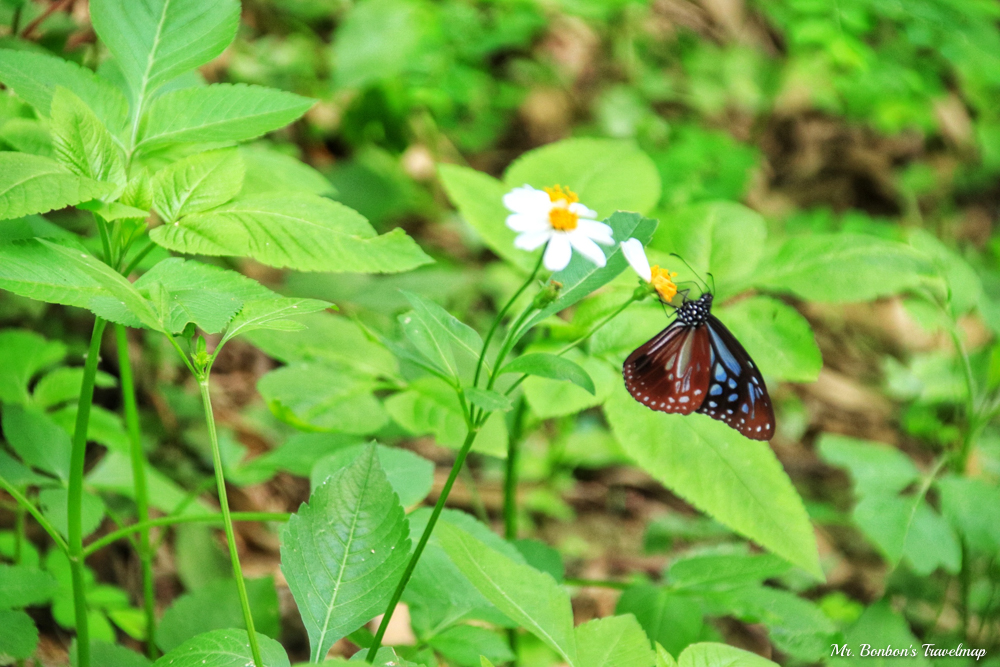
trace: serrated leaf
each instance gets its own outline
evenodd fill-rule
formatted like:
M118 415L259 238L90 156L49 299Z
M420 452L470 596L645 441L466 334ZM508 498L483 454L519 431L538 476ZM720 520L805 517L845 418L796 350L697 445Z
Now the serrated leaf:
M337 308L333 304L315 299L276 297L264 299L257 299L246 302L227 328L224 338L227 341L239 335L261 329L280 331L300 331L305 325L296 320L299 316Z
M392 447L388 447L376 444L376 448L380 465L388 481L399 498L400 504L404 507L410 507L422 501L430 493L433 483L434 463L408 450ZM341 448L337 451L316 460L309 474L312 489L318 488L330 476L347 467L363 454L368 445L359 444Z
M245 667L253 664L253 657L249 645L249 638L245 630L221 629L205 633L188 640L153 663L153 667ZM284 649L281 644L265 635L258 634L257 638L260 648L263 665L257 667L289 667L290 663Z
M559 380L567 380L594 395L596 391L593 381L587 371L574 362L564 357L546 353L528 353L517 358L502 368L499 374L510 373L519 373Z
M579 658L578 667L652 667L655 660L655 653L651 650L649 640L634 616L625 615L594 619L577 627L575 631Z
M39 633L32 618L22 610L14 610L0 609L0 660L21 660L30 658L35 651L38 643Z
M47 572L34 568L16 565L0 564L0 609L19 608L38 605L50 600L58 588L58 582Z
M52 134L47 123L36 119L18 118L13 118L3 123L0 127L0 139L18 151L55 159L55 150L53 146Z
M573 627L573 617L569 597L548 574L541 573L527 565L519 563L492 549L465 531L446 522L437 526L437 535L439 542L452 561L481 594L503 613L533 634L558 653L572 665L577 665L577 643Z
M360 214L332 200L302 193L266 195L237 200L211 210L182 218L179 223L155 228L149 234L155 242L169 249L184 253L217 256L248 256L270 266L308 271L385 273L408 270L432 261L401 228L379 236Z
M29 401L28 387L31 380L38 372L60 361L66 356L67 350L66 345L59 341L48 341L40 335L32 331L13 329L0 330L0 403L12 403L23 404Z
M113 191L114 186L76 175L55 160L39 156L7 151L0 153L0 220L16 218L36 213L43 213L108 195Z
M126 179L124 156L108 130L89 107L78 97L67 89L59 86L54 93L51 104L53 146L56 157L74 173L82 177L113 184L117 188L125 187Z
M310 639L312 661L319 661L336 641L352 632L383 610L394 589L409 555L410 543L402 506L380 467L374 446L369 446L351 466L336 473L313 492L308 503L301 506L282 531L281 568L300 610Z
M168 92L154 99L146 114L137 148L147 149L166 144L185 142L238 142L254 138L283 127L300 117L314 104L314 100L280 90L253 85L220 83Z
M701 510L819 578L823 579L813 530L800 498L767 443L748 440L723 424L701 415L670 415L652 411L636 401L619 385L605 404L605 413L619 442L639 465L670 489Z
M68 434L40 410L14 405L4 405L3 409L2 422L5 439L25 464L51 474L65 481L69 478L70 455L72 446Z
M162 83L204 64L220 54L233 39L239 22L240 4L235 0L219 0L208 5L198 0L148 0L141 2L130 0L95 0L90 7L91 22L98 36L115 57L116 62L131 90L133 102L146 100Z
M467 400L471 403L489 412L510 410L513 406L510 398L496 391L475 387L469 387L464 390Z
M672 655L666 651L663 646L658 643L655 643L656 657L655 667L677 667L677 664Z
M680 656L678 660L678 667L777 667L776 663L750 652L723 644L713 643L699 643L687 647Z
M269 192L279 192L298 191L318 195L332 195L336 192L331 182L321 173L314 168L289 155L268 148L263 144L240 147L240 152L243 157L246 168L243 191L243 195L263 194Z
M615 608L615 614L633 614L649 638L662 648L661 644L666 646L668 650L678 654L687 646L705 638L707 634L703 607L700 600L692 596L674 593L664 587L650 584L636 584L623 591Z
M183 216L202 212L228 202L239 193L243 186L244 166L238 149L228 148L202 152L177 161L156 173L152 178L153 207L165 224L174 224L177 219Z

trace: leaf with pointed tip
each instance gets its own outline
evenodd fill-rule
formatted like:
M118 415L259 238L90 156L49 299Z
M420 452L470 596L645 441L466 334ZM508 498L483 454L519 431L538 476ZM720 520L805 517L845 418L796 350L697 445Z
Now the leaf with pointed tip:
M681 654L678 661L678 667L777 667L776 663L750 652L723 644L706 642L693 644L686 648Z
M635 617L630 615L616 616L594 619L577 627L575 630L579 660L576 667L651 667L655 660L655 655L651 649L649 640Z
M479 334L473 329L459 320L446 310L437 304L416 294L403 290L402 293L413 307L415 312L424 322L427 326L436 332L453 347L470 356L474 359L478 358L482 350L483 342Z
M67 347L59 341L49 341L35 332L13 329L0 330L0 403L27 403L29 399L28 387L33 377L40 371L60 361L66 356Z
M6 151L0 153L0 221L63 208L110 194L114 190L114 186L76 175L57 161L41 156Z
M467 399L473 404L489 412L510 410L513 406L511 400L505 395L495 391L476 387L469 387L464 390Z
M82 100L66 88L58 87L54 93L51 104L53 148L57 159L79 176L112 184L117 188L123 188L127 181L123 155L111 134L94 113Z
M193 637L161 657L154 663L152 667L245 667L253 664L253 656L250 649L248 633L244 630L228 629L209 631ZM280 643L264 635L258 634L257 638L260 648L263 665L258 667L290 667L289 659Z
M591 395L595 395L596 391L594 383L587 371L574 362L564 357L547 353L528 353L517 358L502 368L499 374L512 373L519 373L560 380L567 380L588 391Z
M202 152L179 160L156 173L152 179L153 207L165 224L170 225L183 216L206 211L229 201L239 193L243 185L244 167L239 151L235 147Z

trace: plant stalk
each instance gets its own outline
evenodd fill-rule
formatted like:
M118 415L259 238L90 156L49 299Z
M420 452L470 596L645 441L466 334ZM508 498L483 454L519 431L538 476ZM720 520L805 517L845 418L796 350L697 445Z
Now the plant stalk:
M90 641L84 570L82 522L82 496L88 429L101 343L106 324L105 320L98 317L94 323L92 337L85 363L83 379L79 397L72 447L68 489L68 553L71 571L78 650L78 667L90 667Z
M415 549L388 604L371 646L366 657L367 663L372 663L378 650L394 611L408 583L437 522L453 486L478 433L478 428L471 428L468 432L464 442L455 460L450 473L440 494L427 524Z
M209 390L209 377L207 371L198 379L213 456L213 463L218 493L234 576L239 594L244 620L248 634L251 651L256 667L265 667L262 660L238 553L232 519L229 508L223 466Z
M523 422L526 410L525 400L521 396L515 407L508 442L508 449L505 470L503 509L505 532L505 538L509 541L517 540L517 499L516 495L518 478L517 473L518 458L523 432Z
M146 476L146 461L142 447L140 425L132 367L128 347L127 328L119 324L115 325L119 360L119 367L124 417L130 443L130 455L133 478L134 499L136 504L138 523L142 524L149 521L149 507L148 488ZM146 654L152 661L158 656L155 640L156 623L155 604L155 583L153 573L153 559L155 555L151 547L149 527L139 528L138 553L142 575L144 611L147 631L146 644Z
M22 493L15 487L2 477L0 477L0 489L2 489L14 498L18 505L32 515L43 529L47 532L59 549L68 555L69 551L67 543L51 523L39 509Z

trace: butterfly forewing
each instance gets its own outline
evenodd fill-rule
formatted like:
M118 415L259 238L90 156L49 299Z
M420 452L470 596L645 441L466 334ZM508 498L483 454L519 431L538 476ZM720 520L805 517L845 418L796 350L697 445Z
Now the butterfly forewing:
M697 411L726 423L750 439L767 440L773 437L775 420L770 398L763 378L744 348L718 319L710 314L704 324L710 341L711 353L710 379L706 398Z
M635 399L652 409L670 413L689 414L699 408L704 400L708 389L711 354L710 337L706 326L690 327L676 321L655 337L634 351L624 363L623 371L626 387Z

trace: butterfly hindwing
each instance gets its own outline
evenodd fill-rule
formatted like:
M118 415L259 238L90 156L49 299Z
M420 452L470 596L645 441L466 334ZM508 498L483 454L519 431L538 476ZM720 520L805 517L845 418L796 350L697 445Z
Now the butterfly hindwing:
M676 321L640 347L626 359L623 370L626 388L636 400L654 410L685 415L697 410L704 400L708 389L711 354L710 336L706 325L691 327Z

